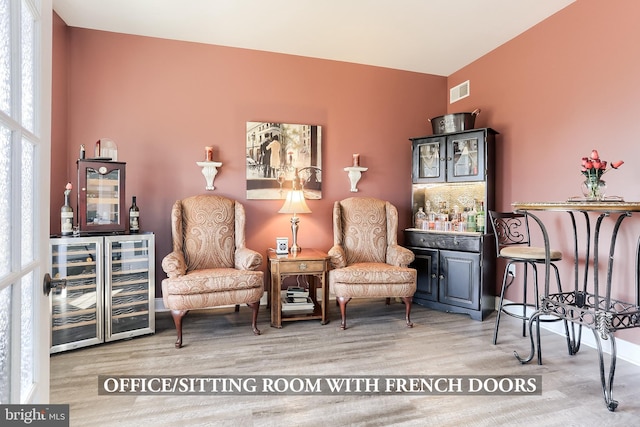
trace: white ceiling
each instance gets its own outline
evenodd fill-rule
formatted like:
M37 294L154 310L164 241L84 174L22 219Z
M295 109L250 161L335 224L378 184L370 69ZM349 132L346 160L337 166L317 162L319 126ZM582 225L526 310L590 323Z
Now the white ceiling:
M334 60L447 76L530 28L570 4L575 0L53 0L54 10L69 26L281 53Z

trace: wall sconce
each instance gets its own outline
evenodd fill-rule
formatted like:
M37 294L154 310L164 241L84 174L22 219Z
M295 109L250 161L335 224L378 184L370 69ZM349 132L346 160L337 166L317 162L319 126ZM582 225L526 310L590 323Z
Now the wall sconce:
M358 192L357 184L361 178L361 173L368 170L369 168L361 167L359 163L359 154L353 154L353 166L345 167L344 171L348 172L348 177L350 181L351 187L350 192Z
M289 213L293 214L291 219L292 239L292 244L290 250L294 255L301 251L301 247L297 245L297 235L299 219L296 215L302 213L311 213L310 209L306 204L303 191L297 187L296 181L294 178L293 186L293 190L288 193L285 201L282 207L278 212L281 213Z
M202 168L202 174L204 175L206 182L205 190L214 190L214 180L217 173L217 168L223 165L222 163L213 161L213 147L207 146L205 149L205 161L197 162L195 163Z

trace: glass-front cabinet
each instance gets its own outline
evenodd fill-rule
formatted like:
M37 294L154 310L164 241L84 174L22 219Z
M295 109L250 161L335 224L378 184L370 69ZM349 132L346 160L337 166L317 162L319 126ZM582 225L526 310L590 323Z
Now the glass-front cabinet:
M413 144L413 183L462 182L484 181L486 168L485 145L485 130L476 130L455 134L431 136L411 139Z
M495 248L487 213L495 204L495 138L497 132L489 128L479 128L456 133L443 134L412 138L412 202L413 226L405 231L405 244L417 256L411 266L417 270L417 290L413 299L415 303L434 309L467 314L474 319L483 320L494 311L495 263Z
M78 161L78 224L81 232L125 232L128 221L125 210L125 163L119 162L86 159Z
M153 233L145 233L137 235L118 235L83 237L55 237L50 239L51 276L57 279L66 279L66 287L55 287L51 292L52 340L50 352L54 353L155 332L154 300L155 296L155 246Z

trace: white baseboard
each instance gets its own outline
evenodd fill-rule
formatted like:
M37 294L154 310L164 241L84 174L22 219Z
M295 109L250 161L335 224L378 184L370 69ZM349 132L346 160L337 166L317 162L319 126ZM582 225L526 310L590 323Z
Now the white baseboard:
M626 361L640 367L640 345L616 338L617 358ZM591 328L582 327L581 345L585 345L592 348L597 349L597 344ZM555 333L564 337L565 333L563 323L561 322L541 322L541 328ZM611 354L611 349L609 341L602 340L603 352L609 355ZM495 306L498 307L499 299L497 296ZM505 299L504 302L505 304L513 302ZM529 313L533 313L532 308Z

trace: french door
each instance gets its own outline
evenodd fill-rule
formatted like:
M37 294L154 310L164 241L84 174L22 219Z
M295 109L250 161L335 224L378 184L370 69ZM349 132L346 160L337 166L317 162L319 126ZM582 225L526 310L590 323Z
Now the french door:
M26 403L49 403L49 304L42 290L43 277L48 268L49 205L51 102L52 9L51 0L0 0L0 404Z

